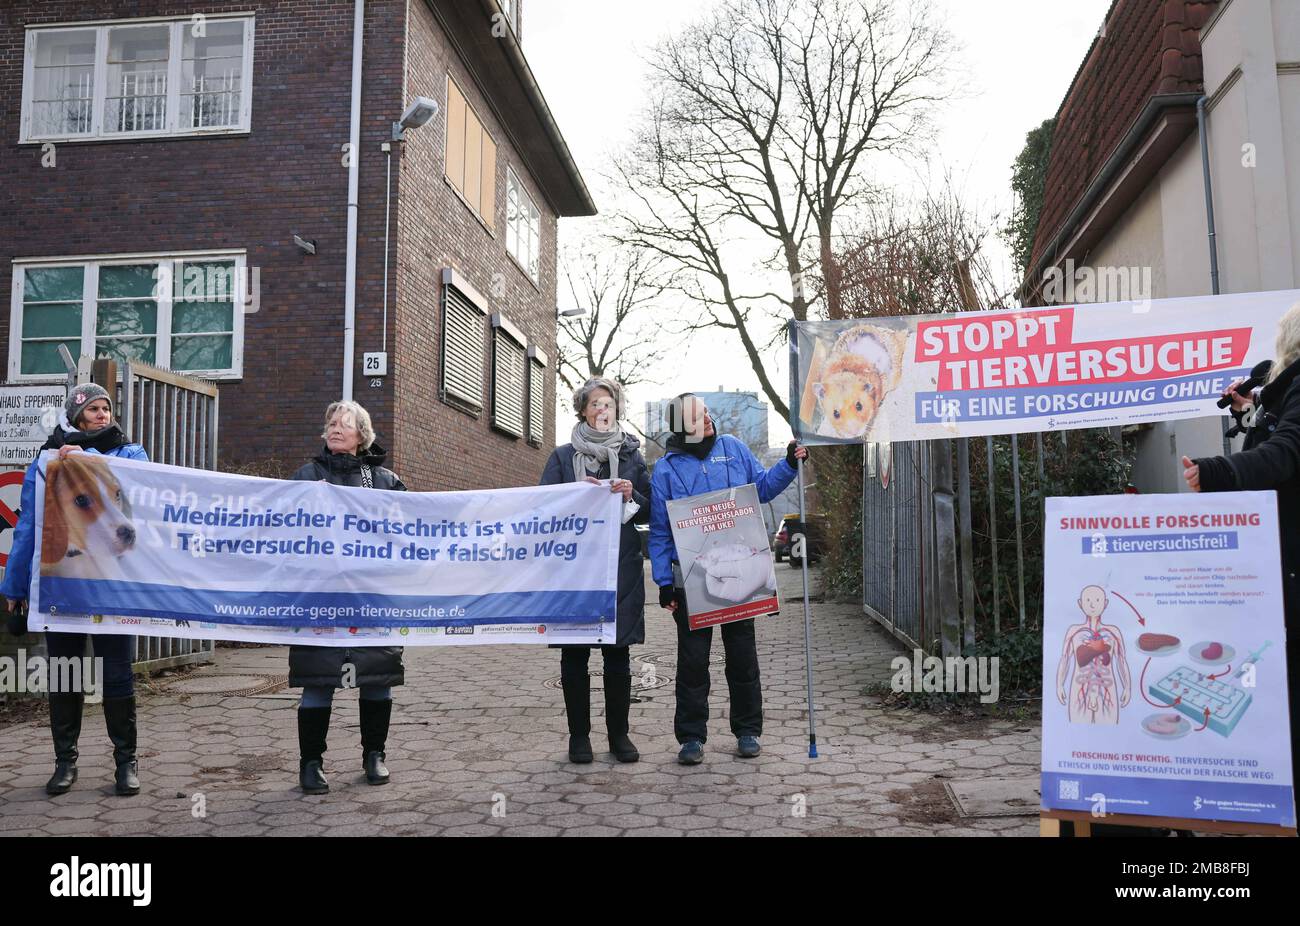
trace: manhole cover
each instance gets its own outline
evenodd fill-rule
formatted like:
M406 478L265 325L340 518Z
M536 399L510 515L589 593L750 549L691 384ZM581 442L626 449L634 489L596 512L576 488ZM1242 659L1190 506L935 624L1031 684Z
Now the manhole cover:
M664 654L639 654L632 657L634 675L638 671L636 663L650 664L657 666L665 665L672 666L677 666L677 653L668 653ZM723 653L711 653L709 659L710 664L715 665L723 664L725 660ZM714 645L720 649L721 645L719 641Z
M211 675L195 674L172 682L165 687L168 692L188 694L230 694L249 695L265 693L287 685L287 676L270 677L255 675Z
M658 671L652 676L635 672L632 675L632 693L634 697L640 692L661 688L673 682L673 677ZM603 691L603 673L599 671L589 672L591 680L591 690L596 691ZM562 689L562 679L559 675L545 680L543 686L549 689Z
M964 817L1035 816L1040 812L1040 779L1036 776L1016 778L990 778L961 781L944 780L944 787L960 815Z

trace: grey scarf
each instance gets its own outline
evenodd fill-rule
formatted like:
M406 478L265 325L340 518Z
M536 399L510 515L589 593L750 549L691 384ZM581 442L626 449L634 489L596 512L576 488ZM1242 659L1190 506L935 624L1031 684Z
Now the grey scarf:
M609 461L609 479L618 479L619 452L624 441L624 435L620 427L610 432L601 432L592 428L583 421L579 421L574 427L571 436L571 444L574 450L574 481L579 481L589 474L594 476L599 470L602 462Z

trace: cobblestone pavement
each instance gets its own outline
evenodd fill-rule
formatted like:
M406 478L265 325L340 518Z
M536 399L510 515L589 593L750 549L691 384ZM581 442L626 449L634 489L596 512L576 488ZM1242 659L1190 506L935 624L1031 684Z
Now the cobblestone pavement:
M672 729L675 635L665 611L647 609L647 643L633 649L633 672L652 664L659 687L647 688L632 707L632 737L643 754L640 763L621 765L605 752L599 678L593 678L593 765L573 766L565 760L566 736L557 651L521 646L406 649L407 685L397 690L388 750L391 785L368 787L361 775L356 693L339 693L325 762L332 792L308 797L297 791L296 691L282 688L287 672L287 648L219 649L216 663L188 676L138 686L142 794L124 799L112 794L111 753L99 708L88 706L81 741L80 779L70 793L51 799L42 790L54 762L45 720L0 729L0 835L417 835L1037 835L1037 816L960 818L945 793L942 779L1033 778L1039 766L1039 736L1035 725L1001 720L968 723L884 706L864 688L887 679L900 646L853 605L813 604L819 759L808 759L800 572L779 565L784 613L760 620L758 636L765 701L763 752L757 759L736 759L727 720L720 638L714 639L711 733L703 765L679 767ZM240 693L182 693L206 686Z

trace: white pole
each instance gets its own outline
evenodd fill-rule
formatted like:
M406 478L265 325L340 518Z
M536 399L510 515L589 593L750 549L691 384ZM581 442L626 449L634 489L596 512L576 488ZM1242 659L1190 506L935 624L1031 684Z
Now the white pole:
M353 397L353 371L355 360L356 278L358 221L359 149L362 79L362 62L365 0L355 0L352 70L348 174L344 341L342 398L350 401Z
M809 758L817 758L813 685L811 619L809 593L808 558L810 553L806 514L803 459L796 459L802 548L801 562L803 585L803 598L807 691L807 703L809 727Z

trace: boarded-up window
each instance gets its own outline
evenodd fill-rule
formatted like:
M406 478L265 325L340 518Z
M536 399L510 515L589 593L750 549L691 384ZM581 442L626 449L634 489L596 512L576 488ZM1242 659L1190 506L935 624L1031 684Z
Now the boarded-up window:
M546 355L535 347L529 347L528 352L528 365L529 371L528 394L529 411L528 418L528 442L535 446L542 446L544 439L544 417L545 397Z
M448 76L447 129L445 167L447 178L471 207L489 227L494 227L496 145L454 81Z
M482 319L485 313L472 295L456 285L456 277L449 271L444 271L444 301L442 343L442 376L441 391L444 401L474 413L481 411L484 379L484 364L482 334Z
M526 372L525 337L498 313L492 316L493 334L492 426L518 437L523 437L525 433L525 380Z

